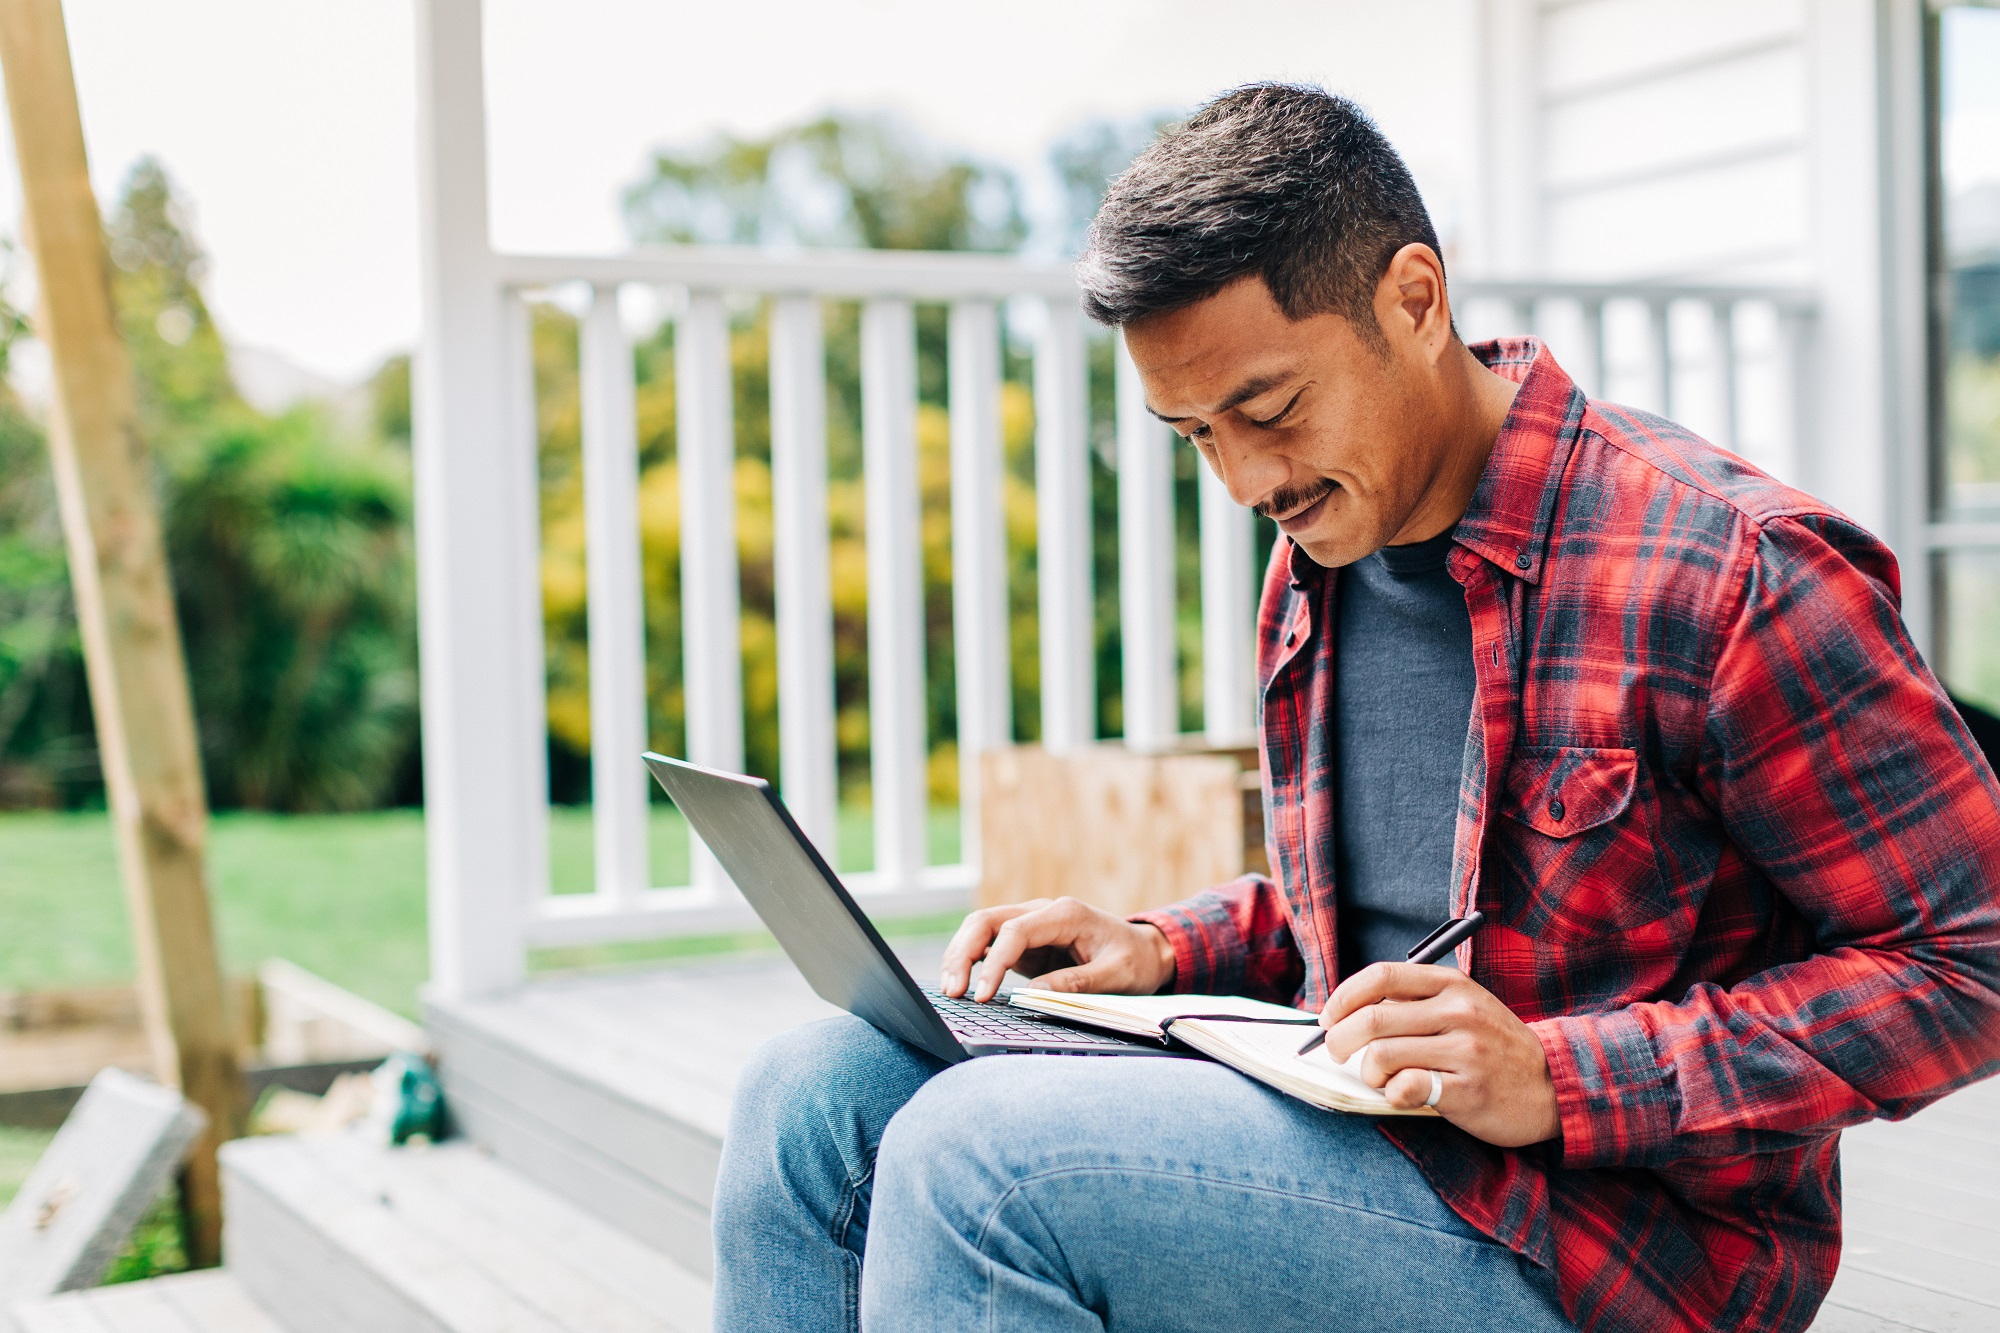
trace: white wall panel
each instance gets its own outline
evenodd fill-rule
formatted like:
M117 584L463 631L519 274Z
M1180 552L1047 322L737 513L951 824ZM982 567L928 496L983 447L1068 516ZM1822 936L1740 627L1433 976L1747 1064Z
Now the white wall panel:
M1803 280L1806 274L1808 181L1804 159L1792 156L1681 175L1551 201L1546 210L1550 274L1582 279L1777 282Z
M1795 43L1747 57L1692 69L1668 79L1650 80L1551 102L1544 111L1544 181L1556 193L1602 180L1626 177L1779 144L1800 152L1806 131L1806 71L1803 50Z
M1548 7L1543 17L1544 88L1559 95L1589 86L1613 85L1666 68L1761 44L1773 44L1797 37L1804 29L1808 0L1585 0L1579 3Z

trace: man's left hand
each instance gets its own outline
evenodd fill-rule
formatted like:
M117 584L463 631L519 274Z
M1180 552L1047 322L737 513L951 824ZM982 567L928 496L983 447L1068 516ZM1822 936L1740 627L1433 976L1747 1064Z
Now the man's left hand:
M1327 1049L1337 1063L1367 1045L1359 1073L1372 1086L1383 1089L1394 1106L1421 1107L1432 1092L1431 1070L1442 1074L1442 1091L1435 1107L1444 1118L1482 1140L1504 1147L1518 1147L1554 1138L1561 1128L1556 1098L1543 1047L1529 1027L1490 992L1453 968L1426 964L1374 963L1343 982L1324 1005L1320 1022L1329 1029Z

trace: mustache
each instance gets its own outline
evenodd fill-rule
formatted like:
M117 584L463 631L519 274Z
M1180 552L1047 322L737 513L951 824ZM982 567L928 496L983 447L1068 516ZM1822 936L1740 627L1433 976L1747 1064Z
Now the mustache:
M1280 516L1294 514L1318 502L1339 488L1339 483L1328 479L1321 479L1311 485L1282 489L1263 502L1253 507L1253 511L1263 517L1275 520Z

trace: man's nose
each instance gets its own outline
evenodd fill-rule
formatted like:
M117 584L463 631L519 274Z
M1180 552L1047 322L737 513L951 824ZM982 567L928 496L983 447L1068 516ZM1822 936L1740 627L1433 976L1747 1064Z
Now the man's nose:
M1281 489L1289 480L1290 470L1284 460L1264 454L1233 440L1233 432L1216 431L1209 460L1233 501L1246 508L1254 508Z

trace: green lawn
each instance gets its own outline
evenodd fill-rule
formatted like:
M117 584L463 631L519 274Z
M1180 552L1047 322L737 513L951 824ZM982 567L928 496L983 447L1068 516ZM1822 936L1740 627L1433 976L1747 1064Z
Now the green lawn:
M0 1209L11 1201L54 1134L53 1130L24 1128L0 1124Z
M422 817L414 810L331 816L216 815L211 827L209 861L218 934L227 970L248 974L265 958L280 955L405 1014L415 1015L417 990L427 972ZM0 821L0 988L42 988L116 981L132 975L132 956L108 818L103 814L6 813ZM752 934L539 951L532 960L536 967L571 967L621 963L769 945L767 937ZM585 891L590 885L592 855L589 809L559 808L552 812L550 834L552 879L557 891ZM658 807L652 829L654 883L685 882L688 834L676 811ZM872 853L867 810L845 807L840 814L838 863L842 870L868 869ZM931 860L942 865L957 859L957 812L942 808L931 815ZM893 934L931 933L950 928L951 918L930 918L884 924Z

